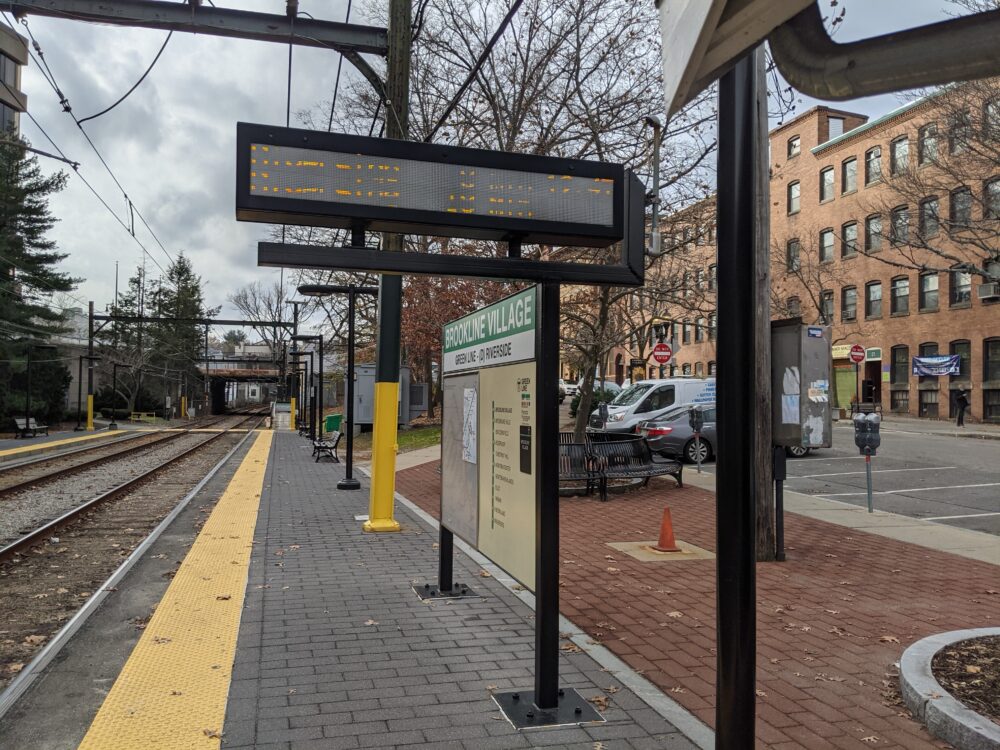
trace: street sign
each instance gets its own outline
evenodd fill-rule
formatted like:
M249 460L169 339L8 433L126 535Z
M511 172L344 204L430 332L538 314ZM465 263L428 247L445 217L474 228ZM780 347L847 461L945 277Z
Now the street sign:
M851 347L849 354L850 360L856 364L859 364L865 361L866 355L866 349L860 345L856 344Z
M673 356L673 352L670 345L661 342L655 345L652 352L652 355L655 361L660 364L668 364Z

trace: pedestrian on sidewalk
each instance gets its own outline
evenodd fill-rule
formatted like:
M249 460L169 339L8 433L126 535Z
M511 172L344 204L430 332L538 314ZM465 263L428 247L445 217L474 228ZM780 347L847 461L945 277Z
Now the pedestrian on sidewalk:
M969 405L969 401L965 389L960 389L956 398L957 414L957 426L964 428L965 424L964 423L965 412Z

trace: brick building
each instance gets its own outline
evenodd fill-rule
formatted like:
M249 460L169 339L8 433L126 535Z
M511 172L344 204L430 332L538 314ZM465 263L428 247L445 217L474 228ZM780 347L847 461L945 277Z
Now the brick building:
M817 106L770 132L771 169L772 308L775 319L799 315L807 322L828 321L833 327L834 383L837 405L846 409L860 386L887 410L935 419L954 416L954 398L960 388L969 390L971 421L1000 421L1000 83L992 81L970 87L954 87L911 103L870 122L863 115ZM715 368L715 322L713 313L686 310L683 302L661 312L679 349L671 369L647 366L646 375L711 375ZM669 234L663 242L678 245L696 269L689 280L695 291L713 294L716 274L713 227L692 223L685 235ZM912 375L913 358L958 354L960 373L937 376ZM857 342L868 353L857 377L846 352ZM633 353L625 349L611 353L613 362L629 362ZM694 214L705 216L703 205Z

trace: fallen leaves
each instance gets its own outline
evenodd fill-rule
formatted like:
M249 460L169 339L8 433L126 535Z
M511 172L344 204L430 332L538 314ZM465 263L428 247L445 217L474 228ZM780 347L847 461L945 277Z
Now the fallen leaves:
M231 599L232 598L230 594L222 594L216 596L216 600L219 601L227 601Z
M597 709L602 711L607 710L609 703L609 698L604 695L598 695L588 699L588 701L595 705Z
M39 645L43 643L47 640L47 636L39 634L33 634L27 636L24 640L24 644L31 646L35 646Z
M488 571L484 569L481 569L478 574L479 577L484 578L491 578L492 574Z
M900 642L899 638L889 635L884 635L879 638L879 642L884 643L899 644Z
M568 642L560 646L560 650L569 653L579 653L583 650L573 642Z
M366 626L374 626L379 624L380 623L376 620L370 618L363 623Z

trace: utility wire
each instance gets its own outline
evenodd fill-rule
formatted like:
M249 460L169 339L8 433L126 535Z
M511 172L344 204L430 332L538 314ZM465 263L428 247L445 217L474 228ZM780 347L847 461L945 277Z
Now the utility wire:
M424 138L424 142L430 142L439 129L443 126L445 122L458 103L468 87L472 82L487 59L507 27L522 4L524 0L515 0L492 37L482 52L465 80L447 106L439 119L428 135Z
M111 111L127 98L146 78L155 66L166 47L172 36L173 32L172 29L168 34L156 55L148 67L142 75L128 91L110 106L95 114L78 120L77 124L80 125L85 122L95 119Z
M327 130L330 132L332 128L332 124L341 76L341 72L344 58L342 51L339 56L337 71L334 90L332 98ZM352 0L348 0L345 23L349 23L352 7Z

